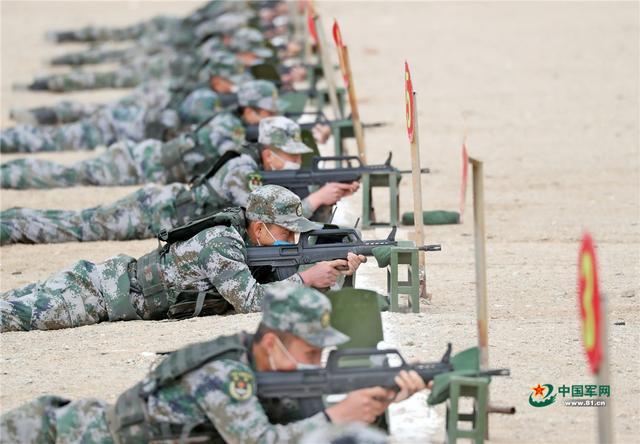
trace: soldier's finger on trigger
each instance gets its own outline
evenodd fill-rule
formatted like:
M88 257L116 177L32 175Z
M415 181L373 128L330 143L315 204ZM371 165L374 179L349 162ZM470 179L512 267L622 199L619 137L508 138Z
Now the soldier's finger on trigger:
M426 385L424 381L416 371L412 370L408 372L409 379L410 378L417 388L419 390L423 389L427 386Z

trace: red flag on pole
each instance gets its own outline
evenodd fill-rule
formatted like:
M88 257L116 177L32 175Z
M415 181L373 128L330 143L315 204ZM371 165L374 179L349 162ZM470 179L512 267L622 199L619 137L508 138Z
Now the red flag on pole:
M414 100L412 82L408 64L405 60L405 87L406 109L407 130L408 134L409 141L413 142L414 138L415 120L414 112L414 108L413 104Z
M318 45L318 37L316 29L314 20L315 12L313 6L310 1L307 8L307 22L310 35L315 45Z
M345 88L348 88L349 84L349 75L347 71L344 54L344 45L342 39L340 28L338 24L337 20L334 19L334 23L332 31L335 44L337 48L340 69L343 77Z

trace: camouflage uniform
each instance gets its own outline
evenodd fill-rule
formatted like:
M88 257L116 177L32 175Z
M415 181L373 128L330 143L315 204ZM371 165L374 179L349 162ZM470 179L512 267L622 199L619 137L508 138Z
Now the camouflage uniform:
M201 122L214 114L215 108L207 110L206 104L213 103L218 106L217 95L208 86L196 88L187 95L175 89L170 79L163 82L147 84L134 93L119 101L100 108L89 117L76 122L55 127L39 127L28 125L20 125L0 132L0 152L11 152L55 151L81 149L92 149L100 145L108 145L119 140L128 139L137 142L144 140L146 136L159 139L163 135L156 128L172 132L179 131L182 125ZM237 82L245 80L249 77L242 72L238 61L227 53L221 55L203 68L207 79L213 74L222 76ZM28 112L17 112L27 118L36 116ZM48 114L57 114L57 108L46 109ZM272 83L267 88L271 94L275 89ZM254 87L248 86L250 94L255 94ZM263 91L265 81L259 81Z
M170 355L142 381L121 395L113 407L97 400L70 401L55 397L43 397L7 413L0 418L0 433L11 441L25 443L70 442L112 443L117 440L121 442L166 442L170 440L208 438L207 442L256 443L296 442L314 430L329 426L327 416L322 412L294 422L289 422L272 414L274 420L284 424L272 424L267 417L268 407L263 407L257 396L256 366L252 351L252 336L243 333L186 346ZM272 329L290 333L319 348L341 344L348 340L347 336L330 326L331 304L325 296L317 291L291 284L278 284L270 287L265 296L262 323ZM135 419L127 415L133 408L136 412Z
M64 165L42 159L16 159L0 165L0 181L2 188L14 188L19 189L68 187L80 185L109 186L154 183L165 184L191 181L224 152L240 145L244 142L244 129L239 119L230 113L223 112L219 114L194 134L183 134L167 142L149 138L139 143L129 140L120 141L111 145L97 157L77 162L71 165ZM196 118L200 115L209 114L215 109L217 98L211 90L196 90L186 100L190 109L189 114L185 105L181 106L179 112L182 118Z
M109 145L119 139L143 140L145 132L145 114L144 109L137 105L133 104L124 105L120 104L117 108L105 107L98 110L92 117L83 119L77 122L55 127L37 127L29 125L20 125L0 132L0 153L75 150L90 150L102 145Z
M45 90L59 92L93 89L110 88L124 88L136 86L143 82L168 78L175 78L186 79L199 76L198 69L213 51L223 49L222 40L215 36L209 38L198 48L186 50L177 49L169 46L159 46L149 53L142 48L135 51L131 50L123 54L123 64L117 69L105 72L76 69L68 73L45 76L36 78L27 88L33 90ZM233 51L252 51L264 58L271 57L274 53L264 47L264 39L258 30L247 28L242 28L233 34L229 48Z
M168 248L153 251L137 260L123 254L97 264L82 260L44 280L4 293L0 297L0 331L68 328L108 321L139 319L162 319L173 313L178 317L178 304L191 294L218 292L212 303L212 313L219 314L232 309L241 314L259 310L265 288L255 280L246 264L246 245L249 241L244 213L230 210L230 226L220 225L205 229L186 240L170 244ZM247 204L246 219L274 223L295 232L305 231L321 227L301 216L301 203L298 197L284 188L276 186L264 186L251 193ZM300 277L296 274L287 280L301 283ZM153 278L160 286L152 283Z
M238 148L245 140L245 131L239 116L231 112L221 112L193 135L183 135L166 143L150 139L137 144L131 141L118 142L112 145L102 154L95 158L81 161L69 166L61 165L44 159L16 159L0 166L0 182L3 188L47 188L86 185L106 186L143 184L151 182L165 184L176 182L190 182L199 175L204 173L225 152ZM197 89L187 96L178 109L182 121L205 120L218 105L216 94L209 89ZM242 84L238 100L246 106L259 103L269 107L276 89L274 85L265 81L253 81Z
M177 128L179 121L177 112L166 108L172 98L169 88L150 85L138 92L114 103L98 108L91 116L66 125L41 127L29 125L19 125L0 132L0 152L27 152L77 150L90 150L102 145L109 145L119 140L129 139L135 141L144 140L148 126L154 123L159 123L169 128Z
M246 206L249 195L255 186L259 160L255 152L244 150L242 154L227 161L209 178L204 177L191 187L185 184L175 183L163 186L149 185L113 203L79 211L43 210L13 208L0 212L0 245L12 243L54 243L76 241L119 240L139 239L153 237L163 228L175 226L212 213L228 206ZM311 150L299 141L299 127L293 122L283 117L265 119L261 122L262 140L265 144L278 147L293 154ZM303 205L304 215L311 216L306 198Z
M190 37L194 34L191 31L195 23L213 19L227 12L245 10L246 6L243 2L227 1L208 1L206 5L184 18L179 18L163 16L157 16L147 21L124 27L114 28L88 26L75 30L68 30L47 33L48 38L55 42L95 42L152 39L158 41L166 41L181 42L185 40L185 33Z
M214 48L211 54L206 56L209 61L201 71L200 76L194 84L169 79L143 83L126 97L106 106L117 107L119 103L130 104L144 103L148 109L153 106L157 108L166 106L170 103L185 103L195 91L185 98L185 91L196 90L211 91L208 86L204 88L199 85L207 84L211 76L220 76L238 84L252 79L249 73L244 73L244 69L234 54ZM86 104L81 102L63 101L52 106L40 107L29 109L12 109L9 116L19 123L35 125L48 125L74 122L82 118L90 117L101 107L106 105ZM193 120L186 118L185 122L199 123L202 119ZM157 97L167 97L162 101ZM211 115L210 109L208 115Z
M109 62L118 62L122 63L132 59L148 57L163 49L183 50L180 45L170 45L174 43L182 43L182 37L175 42L170 39L158 39L151 35L146 35L139 39L134 46L121 49L113 49L108 46L95 46L83 51L69 53L53 58L50 64L57 65L67 65L76 66ZM193 30L194 38L199 42L207 40L196 49L196 53L203 55L208 53L200 51L204 45L210 50L213 44L218 49L222 48L222 41L218 36L228 34L236 29L247 24L248 20L247 14L235 12L228 12L220 16L197 25Z
M144 82L172 78L189 78L202 62L193 54L185 52L177 52L168 48L146 57L130 59L120 67L115 70L102 72L98 71L86 71L78 69L74 70L69 73L50 75L36 78L27 89L34 90L44 90L58 92L65 92L83 90L109 88L129 88L137 86Z

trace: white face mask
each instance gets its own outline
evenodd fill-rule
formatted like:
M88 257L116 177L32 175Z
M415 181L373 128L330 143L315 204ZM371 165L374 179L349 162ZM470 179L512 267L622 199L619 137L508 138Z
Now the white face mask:
M280 160L283 164L281 168L281 170L296 170L300 169L301 165L298 163L284 159L273 151L271 151L271 154Z
M269 229L265 223L263 223L264 226L266 230L273 240L274 242L270 245L274 246L287 245L292 245L291 242L276 239ZM258 245L261 246L259 242L259 238L258 241Z
M320 366L311 364L301 363L294 358L282 343L279 338L276 337L277 342L278 346L285 355L290 361L294 362L296 366L296 370L302 370L317 369L322 367ZM277 370L274 362L270 354L268 358L272 370L275 371Z

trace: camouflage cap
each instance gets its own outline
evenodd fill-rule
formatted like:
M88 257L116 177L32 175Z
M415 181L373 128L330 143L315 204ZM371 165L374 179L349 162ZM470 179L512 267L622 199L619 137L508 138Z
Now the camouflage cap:
M245 68L240 62L235 55L227 51L222 51L218 50L211 54L205 68L209 76L219 76L224 77L235 83L240 83L251 80L251 75L245 72Z
M330 326L331 312L331 303L325 295L314 289L290 282L282 282L278 284L270 286L265 295L263 302L263 308L262 323L269 328L279 331L291 333L310 344L320 348L342 344L348 341L349 337Z
M285 103L278 98L278 92L274 83L264 80L253 80L240 85L238 92L238 105L246 107L259 108L275 112L283 111L285 107Z
M200 45L196 50L196 55L203 61L208 60L212 57L218 52L226 52L222 39L218 37L214 36L209 38Z
M313 150L302 142L300 129L299 125L290 119L282 116L263 118L259 125L259 135L258 142L264 145L273 146L289 154L303 154L313 152Z
M237 29L246 26L252 16L246 11L236 11L223 14L219 16L213 20L213 26L215 30L220 33L227 34L231 34Z
M253 28L244 27L237 30L233 35L229 44L229 48L235 52L251 52L262 58L268 58L273 56L273 52L265 46L265 38L259 31Z
M302 202L298 196L286 188L276 185L266 185L258 188L251 192L248 198L246 213L246 217L250 220L279 225L293 232L304 232L322 228L322 225L311 221L303 216Z
M196 132L197 143L211 153L217 152L221 155L231 149L235 149L240 146L245 142L245 129L240 120L232 114L227 112L222 112Z
M221 103L218 95L209 88L198 88L190 93L180 105L179 108L179 114L182 121L192 123L198 123L211 116L220 109Z
M251 16L246 13L238 11L231 11L222 14L215 18L203 21L195 27L194 33L198 38L202 38L208 35L215 34L232 34L237 29L246 26Z

